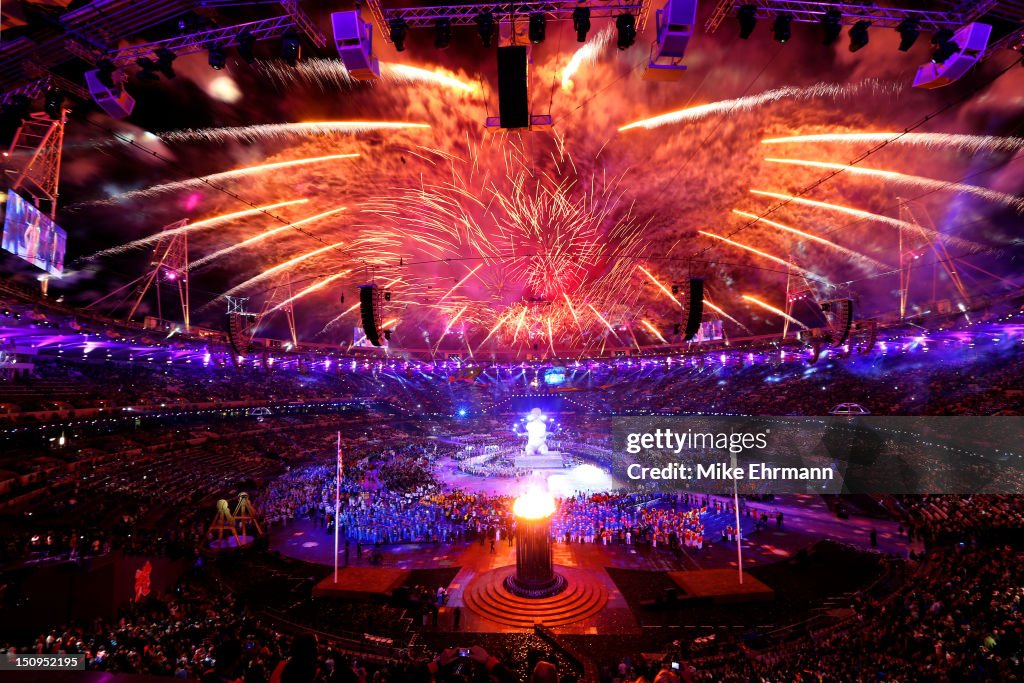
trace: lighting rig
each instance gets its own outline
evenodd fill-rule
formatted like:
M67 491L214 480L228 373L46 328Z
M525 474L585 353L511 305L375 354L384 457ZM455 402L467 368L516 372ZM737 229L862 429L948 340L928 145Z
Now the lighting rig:
M873 5L795 0L761 0L757 2L736 2L732 0L720 0L705 24L706 32L711 33L718 29L727 17L734 16L738 25L739 37L745 40L751 37L760 21L771 22L773 38L783 44L791 39L791 23L812 23L821 26L823 45L830 46L839 40L843 26L848 26L849 52L856 52L868 46L871 31L883 28L894 29L900 36L899 51L907 52L916 44L922 32L931 33L932 59L918 68L913 85L924 89L938 88L956 81L975 65L999 49L1019 49L1024 40L1024 7L1018 2L1001 2L997 0L964 1L951 10L924 10L896 7L880 7ZM991 43L993 25L977 21L983 18L997 24L1016 26L1009 33Z
M61 91L85 99L91 98L110 116L121 119L131 114L135 101L123 88L131 71L142 82L175 78L174 62L179 56L206 51L210 67L218 70L225 67L229 48L235 48L240 58L249 64L255 61L255 43L278 38L281 44L280 57L290 64L296 63L301 53L301 42L304 38L320 48L327 46L327 38L299 6L299 0L277 0L284 14L265 19L224 27L207 27L196 30L198 22L179 21L180 36L118 48L119 42L181 14L181 4L175 0L147 0L146 4L127 0L95 0L90 3L61 15L54 21L61 32L38 42L22 37L8 43L4 52L7 59L23 54L32 58L22 60L20 71L10 69L0 73L0 88L5 89L1 100L5 104L15 97L29 95L31 99L48 88L54 77L50 70L74 58L80 59L95 67L84 74L86 90L73 83L60 86ZM202 0L203 8L267 3L232 0Z

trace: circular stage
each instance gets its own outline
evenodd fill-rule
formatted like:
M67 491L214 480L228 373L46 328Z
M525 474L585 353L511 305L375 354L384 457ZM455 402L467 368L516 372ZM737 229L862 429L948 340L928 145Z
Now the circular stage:
M526 598L515 595L505 587L505 579L515 574L515 564L481 574L468 585L463 594L463 604L478 616L502 625L531 630L535 624L541 623L549 627L563 626L589 618L601 611L607 604L610 595L603 584L589 573L572 567L557 566L556 571L567 580L567 587L555 595L544 598Z

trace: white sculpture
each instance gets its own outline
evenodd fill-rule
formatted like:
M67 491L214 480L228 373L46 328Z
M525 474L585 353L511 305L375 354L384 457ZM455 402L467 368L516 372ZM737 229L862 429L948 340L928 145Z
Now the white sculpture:
M527 456L538 455L547 455L549 451L546 442L546 436L547 432L546 423L546 418L539 408L533 408L528 415L526 424L527 440L525 452Z

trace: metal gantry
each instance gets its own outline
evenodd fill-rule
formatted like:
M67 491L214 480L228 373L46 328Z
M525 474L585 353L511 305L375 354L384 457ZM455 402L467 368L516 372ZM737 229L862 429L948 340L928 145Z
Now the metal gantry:
M589 7L591 19L613 18L623 13L631 13L637 17L637 30L643 30L649 14L650 0L611 0L607 2L578 2L574 0L528 0L524 2L507 2L384 9L378 0L367 0L367 5L380 34L390 42L389 20L402 19L409 28L432 28L438 19L446 19L454 26L476 26L476 16L490 12L496 21L514 20L526 22L531 14L541 14L549 21L571 21L574 10L579 7Z
M257 40L279 38L294 28L295 24L291 16L281 15L275 17L171 38L127 47L109 53L105 56L116 66L121 67L134 64L138 58L147 56L152 57L159 48L169 50L177 56L181 56L204 51L215 45L226 48L239 45L238 36L246 32ZM101 56L97 55L95 62Z
M118 49L119 43L147 29L192 11L210 10L220 6L262 5L269 3L257 0L94 0L88 4L59 16L52 22L58 30L37 41L24 36L0 44L0 89L4 93L3 100L26 89L37 92L45 88L48 81L37 76L23 66L29 60L41 70L49 71L75 57L94 65L105 57L119 66L126 65L160 47L167 47L177 54L187 54L204 50L212 43L225 47L236 45L235 37L247 26L257 40L280 37L290 30L299 30L314 44L322 48L328 46L327 38L300 6L299 0L279 0L273 3L279 5L286 13L269 19L199 32L169 39Z
M991 11L1001 4L996 0L981 0L964 4L960 8L947 11L923 10L849 3L816 2L800 0L720 0L705 24L705 31L711 33L718 29L727 16L735 15L740 6L751 4L757 7L756 18L770 20L781 14L788 14L794 22L819 23L827 11L839 11L842 15L841 24L852 25L863 20L871 21L872 27L895 28L906 19L917 19L920 30L934 32L943 29L955 30Z
M189 263L187 232L188 218L163 226L161 236L154 248L146 271L139 277L93 301L84 309L99 308L103 303L120 295L124 295L110 307L115 311L131 301L125 321L130 323L146 295L152 288L155 292L157 319L164 322L162 282L166 284L176 293L181 309L182 321L186 335L190 332Z
M8 179L10 189L28 195L41 211L46 204L46 211L52 220L56 217L62 149L67 110L63 110L60 119L54 120L42 112L33 113L24 121L15 134L9 149L5 151L4 172Z

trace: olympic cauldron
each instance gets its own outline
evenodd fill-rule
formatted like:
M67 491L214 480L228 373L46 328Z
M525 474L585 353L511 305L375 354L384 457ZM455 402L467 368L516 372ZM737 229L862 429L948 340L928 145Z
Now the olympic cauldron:
M541 491L531 491L516 499L513 506L513 511L517 519L516 536L516 571L504 579L504 587L510 592L518 596L528 598L543 598L553 596L565 590L567 583L566 579L554 571L552 543L550 527L551 518L555 511L555 502L553 497Z

